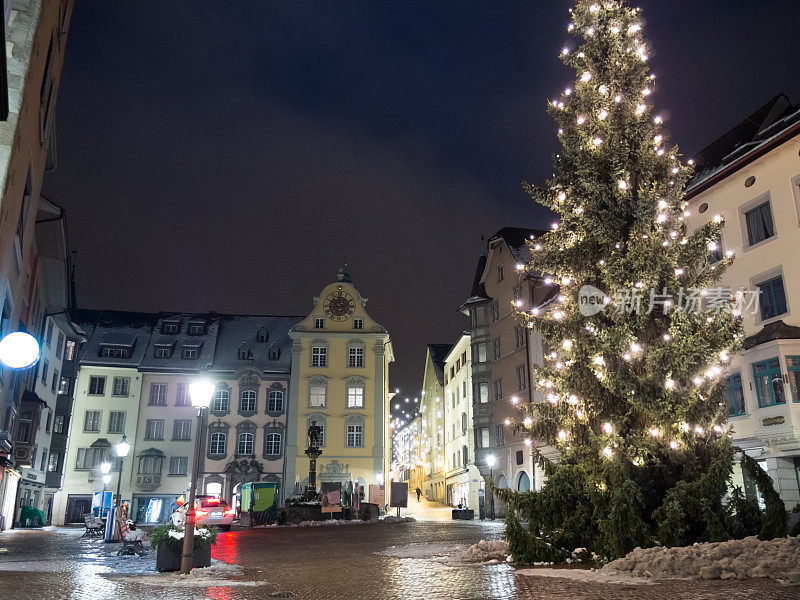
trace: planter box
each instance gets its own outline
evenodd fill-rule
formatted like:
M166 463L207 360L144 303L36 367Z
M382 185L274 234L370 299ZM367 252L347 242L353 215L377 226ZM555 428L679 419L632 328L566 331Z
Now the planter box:
M156 567L159 572L175 571L179 571L181 567L181 558L182 556L180 551L176 552L165 545L160 545L157 550ZM211 563L211 544L195 549L193 557L193 568L209 567Z
M452 509L452 519L457 520L470 520L474 519L474 511L471 509Z

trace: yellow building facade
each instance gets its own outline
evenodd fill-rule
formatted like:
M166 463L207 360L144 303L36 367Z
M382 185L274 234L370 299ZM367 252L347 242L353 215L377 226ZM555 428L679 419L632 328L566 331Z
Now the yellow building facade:
M388 390L388 366L394 359L389 333L366 313L366 301L352 284L348 273L339 271L338 281L325 287L314 301L314 310L288 332L292 343L292 366L289 390L289 427L286 444L286 482L289 487L295 481L295 492L304 488L308 481L309 459L304 453L308 445L307 431L312 422L322 428L322 454L317 461L317 486L326 481L345 483L352 481L365 485L385 482L390 465L391 453L389 422L391 396Z

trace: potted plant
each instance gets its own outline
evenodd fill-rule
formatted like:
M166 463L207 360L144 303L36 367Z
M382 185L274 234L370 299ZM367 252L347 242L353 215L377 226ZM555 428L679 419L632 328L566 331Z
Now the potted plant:
M176 527L170 523L164 523L155 528L150 537L152 547L157 547L156 567L159 572L180 570L183 546L184 529ZM193 568L209 567L211 562L211 546L215 543L218 532L217 528L212 526L207 528L195 528L194 536Z

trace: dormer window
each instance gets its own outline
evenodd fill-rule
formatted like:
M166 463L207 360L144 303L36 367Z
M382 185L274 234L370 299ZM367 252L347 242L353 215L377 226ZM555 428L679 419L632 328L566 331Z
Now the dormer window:
M315 328L318 329L323 329L324 327L324 318L317 317L316 319L315 317Z
M253 355L250 347L246 343L242 343L238 349L238 356L239 360L249 360L253 359Z
M256 334L256 341L259 343L266 343L268 340L268 334L267 330L263 327L259 328Z
M182 359L197 359L199 355L199 347L195 346L183 346L181 356Z
M280 349L277 344L274 344L274 343L270 346L269 351L269 360L276 361L274 360L279 360L280 356Z
M205 322L195 321L195 322L189 322L187 334L192 335L202 335L206 333L206 326Z
M115 346L107 345L101 345L100 347L99 356L102 357L125 358L130 358L130 349L126 347Z
M171 345L167 345L163 344L160 345L156 344L154 351L154 356L157 358L170 358L172 355L173 349Z
M180 321L164 321L162 324L162 333L167 334L178 334L180 326Z

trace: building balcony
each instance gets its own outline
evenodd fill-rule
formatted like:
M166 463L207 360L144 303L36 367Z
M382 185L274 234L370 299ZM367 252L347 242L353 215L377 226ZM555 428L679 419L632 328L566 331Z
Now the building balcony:
M136 486L140 489L146 491L153 491L161 485L162 475L160 474L138 474L136 480Z

